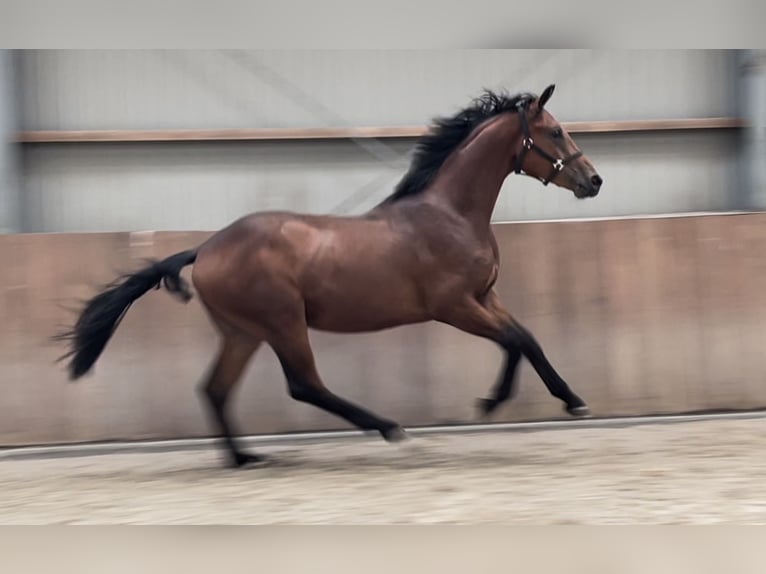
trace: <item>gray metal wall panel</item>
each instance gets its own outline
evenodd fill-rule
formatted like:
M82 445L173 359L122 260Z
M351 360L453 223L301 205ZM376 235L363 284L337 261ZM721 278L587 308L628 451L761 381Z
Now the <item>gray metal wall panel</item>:
M7 50L0 50L0 233L8 233L20 231L20 183L18 173L19 151L13 143L14 135L17 126L16 97L14 81L15 73L12 53Z
M751 125L751 129L746 130L744 149L740 164L743 172L744 188L748 195L745 200L749 208L762 210L766 208L766 149L766 50L748 50L742 52L739 71L741 75L744 95L743 114Z
M726 51L692 51L484 50L474 51L258 51L239 53L207 51L33 51L19 53L24 129L97 129L418 124L463 105L481 86L540 89L553 80L559 88L549 107L562 120L696 117L735 115L737 101L731 69L736 55ZM406 161L397 168L388 167L351 142L274 143L33 145L25 147L25 231L106 231L144 229L217 229L245 212L266 209L287 209L327 213L359 191L370 198L351 206L357 213L382 198L406 169ZM739 144L734 134L707 132L577 136L577 140L599 168L607 183L597 201L576 202L567 191L541 188L536 181L511 176L495 211L495 221L622 215L735 208L739 199L733 187ZM385 142L394 152L405 154L412 142ZM271 77L269 70L288 80L290 88ZM253 61L268 66L252 72Z
M405 170L388 168L351 142L316 143L266 143L58 145L29 146L25 157L30 231L110 231L147 229L210 230L224 226L244 213L272 208L327 213L352 196L363 200L350 205L353 213L366 209L389 193ZM735 135L708 131L691 137L684 133L582 136L577 141L597 165L606 182L601 195L594 200L578 201L570 192L520 176L511 175L506 182L494 214L495 221L588 217L729 209L736 190L732 187L738 147ZM394 149L403 155L411 145L400 141Z
M740 150L737 134L707 132L692 135L676 132L670 133L577 136L576 141L597 167L605 182L601 192L597 198L583 201L575 199L569 191L552 187L544 188L537 180L512 176L507 179L494 214L495 221L624 216L631 215L723 210L735 208L738 197L735 182L736 159Z
M237 53L210 51L54 51L22 51L23 127L27 129L119 129L313 126L418 124L462 106L483 87L538 91L555 81L559 89L550 109L563 120L639 119L731 115L736 104L727 68L734 59L730 51L647 50L643 51L594 50L359 51L249 51L236 61ZM273 72L310 97L311 105L272 80ZM322 114L310 106L318 103L332 113ZM254 61L271 71L252 69Z
M353 144L336 142L317 145L311 143L257 144L248 143L123 145L29 146L26 155L29 185L30 213L34 214L29 231L82 231L168 229L217 229L249 211L279 209L319 212L330 210L385 171L380 162ZM391 171L386 187L391 188L399 174Z

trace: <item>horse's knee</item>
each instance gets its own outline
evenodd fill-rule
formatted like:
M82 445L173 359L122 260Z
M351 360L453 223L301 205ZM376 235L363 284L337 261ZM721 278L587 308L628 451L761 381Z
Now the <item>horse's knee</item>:
M293 379L288 381L288 392L291 397L292 398L297 401L310 403L315 401L317 394L317 390L310 385L300 380Z

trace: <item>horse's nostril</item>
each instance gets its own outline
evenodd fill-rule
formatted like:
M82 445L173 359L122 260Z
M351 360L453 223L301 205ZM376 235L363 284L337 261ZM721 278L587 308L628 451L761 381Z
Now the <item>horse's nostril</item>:
M600 187L601 186L603 182L602 178L598 175L593 175L590 180L592 185L596 187Z

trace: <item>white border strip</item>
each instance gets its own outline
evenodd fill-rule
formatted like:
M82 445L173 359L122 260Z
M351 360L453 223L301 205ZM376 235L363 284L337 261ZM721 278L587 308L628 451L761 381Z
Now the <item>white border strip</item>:
M492 221L491 225L503 225L549 223L572 223L631 220L670 219L696 217L734 216L766 214L766 210L757 210L729 211L708 211L647 214L637 214L591 217L572 217L556 219L530 219L496 220ZM214 233L221 229L175 229L153 230L145 230L89 231L64 231L28 232L16 234L22 236L73 235L87 235L144 234L152 233L157 234L165 233L169 234Z
M765 211L757 210L751 211L709 211L689 212L646 214L635 214L616 216L586 217L573 217L557 219L502 220L492 221L492 224L515 224L538 223L570 223L589 222L655 219L670 219L696 217L727 216L748 215L761 214Z
M511 423L493 423L419 427L406 429L411 436L421 435L502 432L535 432L547 430L618 428L659 424L673 424L720 420L733 420L766 419L766 411L750 411L744 412L691 415L668 415L560 420ZM7 460L76 457L109 454L175 452L190 450L204 450L216 447L220 439L214 438L148 441L112 442L24 447L8 447L0 450L0 461ZM318 443L343 439L356 439L377 437L377 433L365 433L355 430L343 431L326 431L246 436L240 437L241 443L248 446L262 446L293 445L301 443Z

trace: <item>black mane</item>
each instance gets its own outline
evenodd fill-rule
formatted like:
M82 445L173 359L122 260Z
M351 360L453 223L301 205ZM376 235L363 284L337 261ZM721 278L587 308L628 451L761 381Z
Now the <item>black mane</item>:
M409 170L397 185L394 192L380 204L387 204L420 193L431 183L447 158L468 136L478 125L490 118L506 112L516 112L519 102L528 102L536 98L534 94L522 93L511 96L486 90L481 96L473 100L472 104L451 117L435 119L429 132L418 140Z

